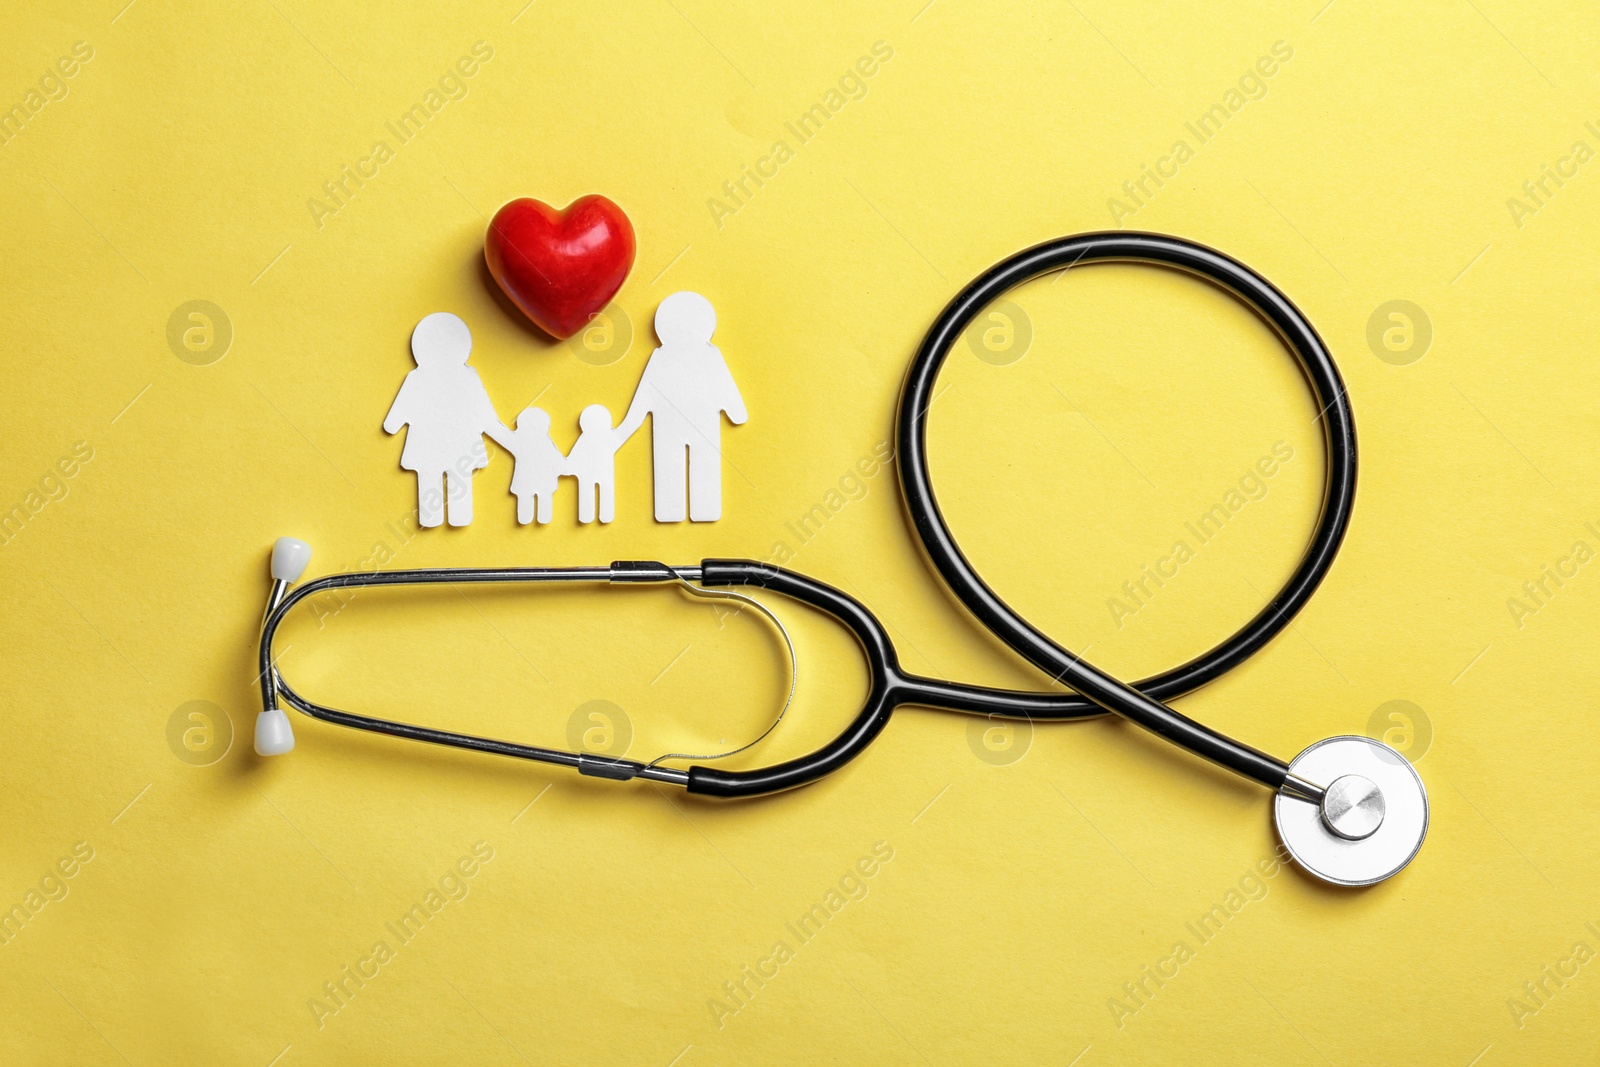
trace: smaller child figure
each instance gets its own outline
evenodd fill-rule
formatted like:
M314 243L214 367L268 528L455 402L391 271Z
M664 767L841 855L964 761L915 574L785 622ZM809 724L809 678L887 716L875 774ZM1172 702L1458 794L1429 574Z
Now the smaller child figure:
M610 411L603 405L589 405L580 413L579 424L582 432L567 457L566 472L578 479L580 493L578 511L579 522L592 523L595 519L595 503L597 490L599 501L599 522L608 523L614 520L615 454L631 435L614 428Z
M517 499L517 515L519 524L528 524L536 517L540 524L550 523L553 516L553 497L562 474L566 473L566 459L549 435L551 420L549 414L540 408L529 406L517 417L515 430L510 432L502 442L513 455L515 462L510 488Z

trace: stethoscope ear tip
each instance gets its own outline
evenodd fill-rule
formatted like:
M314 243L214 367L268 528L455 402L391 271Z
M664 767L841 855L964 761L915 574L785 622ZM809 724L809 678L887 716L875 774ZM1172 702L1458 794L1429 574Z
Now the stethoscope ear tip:
M1406 867L1422 845L1430 822L1426 789L1412 765L1395 749L1371 738L1349 735L1329 738L1310 746L1289 764L1290 779L1317 785L1321 791L1320 803L1285 789L1275 799L1274 815L1279 837L1296 862L1307 872L1324 881L1343 886L1369 886L1388 879Z
M271 556L271 576L276 580L291 583L298 581L308 565L312 553L311 546L305 541L289 537L280 537L274 543Z
M261 756L274 756L288 753L296 746L292 727L285 712L279 707L260 712L256 721L254 747L257 754Z

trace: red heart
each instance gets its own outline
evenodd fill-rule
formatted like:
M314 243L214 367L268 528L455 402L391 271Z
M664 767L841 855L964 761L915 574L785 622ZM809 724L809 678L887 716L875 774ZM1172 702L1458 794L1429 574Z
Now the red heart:
M559 211L537 200L523 197L505 204L492 219L485 241L485 257L490 272L508 297L534 322L559 340L575 335L614 298L630 270L637 250L633 228L622 209L602 195L587 195Z

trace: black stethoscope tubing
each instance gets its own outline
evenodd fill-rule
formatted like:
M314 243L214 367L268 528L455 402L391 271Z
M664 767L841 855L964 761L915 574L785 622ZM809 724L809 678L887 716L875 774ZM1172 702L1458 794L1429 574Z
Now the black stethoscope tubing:
M1178 713L1162 702L1207 684L1251 656L1273 638L1307 602L1329 570L1351 519L1356 479L1356 444L1353 415L1343 382L1327 348L1308 320L1281 291L1241 262L1196 243L1164 235L1120 231L1085 234L1046 242L1007 258L973 281L947 305L927 334L907 373L897 419L897 458L906 510L922 545L948 587L986 628L1026 660L1086 698L1066 703L1073 711L1112 710L1178 745L1276 790L1283 785L1288 764ZM987 585L962 552L939 507L928 466L927 421L937 375L955 343L982 310L1012 288L1054 271L1107 260L1171 266L1213 282L1258 312L1294 353L1317 399L1324 434L1326 473L1322 507L1308 548L1285 586L1242 628L1207 653L1168 671L1129 686L1095 667L1032 626Z

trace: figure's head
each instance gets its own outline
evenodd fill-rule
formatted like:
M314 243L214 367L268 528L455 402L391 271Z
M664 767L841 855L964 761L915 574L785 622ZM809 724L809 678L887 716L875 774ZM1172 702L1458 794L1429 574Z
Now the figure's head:
M416 326L411 337L411 348L414 360L419 367L447 367L465 365L471 350L472 341L469 329L461 318L449 312L436 312L426 316Z
M582 431L589 432L599 432L609 430L613 428L612 418L609 409L603 405L596 404L585 407L579 415L579 424Z
M537 407L529 406L522 411L517 418L516 425L517 430L530 430L536 433L548 433L551 423L551 418L547 412Z
M663 345L709 343L716 326L716 314L709 301L698 293L682 291L664 298L655 315L655 330Z

